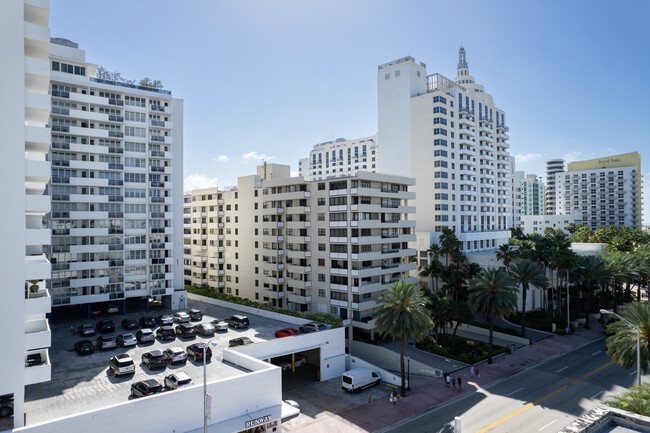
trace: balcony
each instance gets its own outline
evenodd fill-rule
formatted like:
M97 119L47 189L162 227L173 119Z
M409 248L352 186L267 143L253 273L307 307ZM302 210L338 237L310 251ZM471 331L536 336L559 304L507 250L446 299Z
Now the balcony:
M39 349L37 350L31 350L25 353L25 385L29 385L39 383L51 381L51 366L48 349Z
M45 280L51 278L51 265L44 254L36 254L38 255L25 256L25 280Z
M51 346L51 331L47 319L43 318L41 319L25 321L25 350L29 350L38 349Z
M26 288L25 295L25 315L28 316L30 315L47 314L51 312L51 298L49 292L45 287L44 281L40 281L38 284L39 289L35 293Z

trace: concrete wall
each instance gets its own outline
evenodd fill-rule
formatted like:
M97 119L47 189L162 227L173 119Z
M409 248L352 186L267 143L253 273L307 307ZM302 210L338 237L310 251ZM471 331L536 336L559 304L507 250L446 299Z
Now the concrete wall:
M528 339L495 331L493 333L493 337L513 343L519 345L526 345L530 344ZM467 324L461 324L458 329L477 334L487 336L489 336L489 329L482 328ZM451 329L455 326L455 322L452 322Z
M380 367L391 371L400 372L400 367L399 354L386 348L357 341L353 341L352 348L352 352L355 356L359 357ZM412 359L410 361L410 369L411 373L424 376L435 377L442 377L442 371Z

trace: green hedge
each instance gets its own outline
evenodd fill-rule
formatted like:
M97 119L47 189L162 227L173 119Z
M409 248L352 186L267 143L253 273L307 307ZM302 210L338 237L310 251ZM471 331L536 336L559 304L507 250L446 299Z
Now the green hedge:
M454 337L452 334L447 334L446 339L447 345L443 346L436 344L434 336L427 336L422 340L415 343L417 348L434 354L452 359L469 364L474 364L489 358L488 352L489 348L488 343L472 340L459 336ZM493 345L493 357L506 352L506 348L497 345Z
M340 327L343 322L339 319L322 313L308 314L307 315L299 312L278 308L266 303L261 303L245 298L219 292L208 287L198 287L190 285L184 287L188 293L204 296L232 303L265 310L318 322L330 324L334 328Z
M521 337L520 332L516 330L511 328L494 325L492 329L496 332L499 332L505 334ZM467 324L485 329L489 329L489 324L481 322L477 322L471 321L473 322L467 322Z
M566 314L554 317L550 314L542 310L536 310L526 313L526 327L548 332L552 332L552 323L555 323L558 330L565 328L567 321ZM520 325L521 323L521 313L518 312L509 318L510 322Z

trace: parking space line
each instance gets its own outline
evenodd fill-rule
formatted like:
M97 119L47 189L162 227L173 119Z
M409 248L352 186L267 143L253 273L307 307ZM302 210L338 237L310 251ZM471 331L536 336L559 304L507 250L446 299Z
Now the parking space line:
M556 371L556 373L558 373L568 368L568 366L566 366Z

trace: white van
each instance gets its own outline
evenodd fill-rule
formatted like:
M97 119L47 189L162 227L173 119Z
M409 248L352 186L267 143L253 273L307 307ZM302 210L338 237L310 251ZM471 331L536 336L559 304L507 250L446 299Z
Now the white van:
M368 368L355 368L342 374L342 389L351 392L358 392L362 389L375 385L379 385L381 382L381 377L379 371L374 371Z

